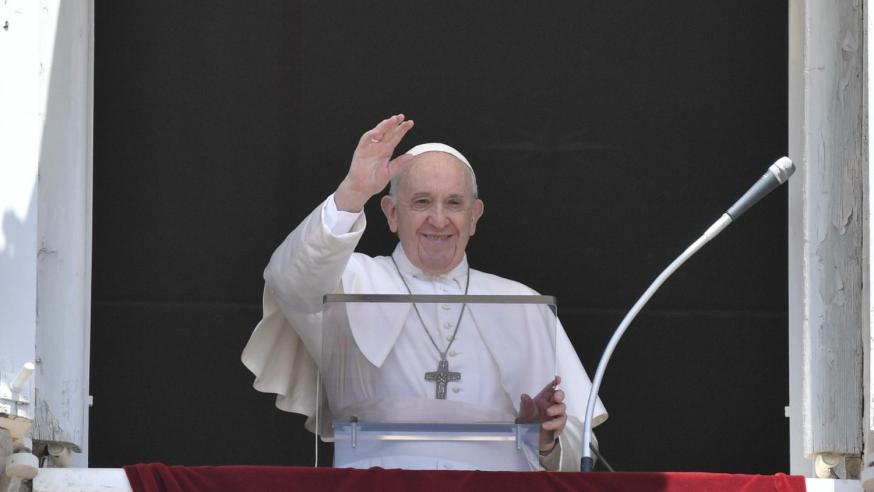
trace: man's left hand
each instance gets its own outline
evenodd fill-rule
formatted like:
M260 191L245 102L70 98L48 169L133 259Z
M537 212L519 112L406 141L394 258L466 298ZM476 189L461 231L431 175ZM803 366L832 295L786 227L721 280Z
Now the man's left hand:
M561 381L561 377L557 376L549 383L533 398L527 394L521 394L519 415L517 419L518 423L529 423L540 422L540 454L546 454L552 450L558 437L563 430L567 422L566 407L564 403L565 395L563 391L555 388Z

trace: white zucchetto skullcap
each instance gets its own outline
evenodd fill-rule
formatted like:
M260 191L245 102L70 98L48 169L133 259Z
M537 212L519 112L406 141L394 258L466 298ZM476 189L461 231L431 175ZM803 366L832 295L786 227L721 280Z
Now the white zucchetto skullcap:
M406 154L417 156L423 153L436 151L437 152L443 152L454 156L467 166L472 171L473 171L472 167L468 160L456 149L448 145L441 143L424 143L416 146L410 149Z

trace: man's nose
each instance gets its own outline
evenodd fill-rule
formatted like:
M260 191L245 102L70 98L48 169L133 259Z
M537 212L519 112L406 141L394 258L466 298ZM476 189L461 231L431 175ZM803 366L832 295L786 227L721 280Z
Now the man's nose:
M445 227L448 223L448 217L444 208L442 204L438 204L432 208L431 212L429 215L429 221L431 225L437 228L441 228Z

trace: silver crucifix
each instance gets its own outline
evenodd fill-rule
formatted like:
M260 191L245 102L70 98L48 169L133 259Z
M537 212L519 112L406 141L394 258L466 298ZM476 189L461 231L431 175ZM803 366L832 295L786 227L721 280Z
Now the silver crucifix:
M436 399L446 399L447 384L451 381L459 381L461 376L461 372L453 372L448 370L448 361L444 359L439 361L437 370L432 372L425 372L425 381L434 381L436 384Z

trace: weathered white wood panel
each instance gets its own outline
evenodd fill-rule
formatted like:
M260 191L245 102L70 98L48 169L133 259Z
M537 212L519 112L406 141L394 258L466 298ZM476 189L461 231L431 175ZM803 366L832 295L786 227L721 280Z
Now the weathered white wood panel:
M88 379L90 333L91 207L91 152L93 0L6 0L0 3L0 127L0 212L3 220L0 235L0 380L12 379L24 362L36 362L36 371L27 388L26 395L33 404L31 414L37 418L32 432L35 438L62 441L84 449L87 443ZM80 454L74 462L85 465L87 457Z
M42 103L39 80L39 3L26 0L0 1L0 81L0 382L10 383L25 362L33 362L35 358L35 344L38 234L37 225L37 185L39 150L41 131L40 116ZM33 377L22 392L28 400L33 401Z
M803 325L803 406L802 410L804 453L808 456L821 453L857 455L862 452L862 317L862 186L863 14L861 0L806 0L804 7L802 156L795 156L804 171L802 183L803 277L804 299Z
M805 5L807 0L789 0L788 84L789 156L796 164L796 175L789 181L788 226L788 306L789 404L786 415L789 419L789 431L790 473L809 476L813 469L812 461L805 457L802 418L803 398L803 355L805 293L803 272L804 256L803 198L806 169L803 162L804 128L802 124L804 116L804 46L806 29L805 18Z
M35 382L36 419L33 431L34 439L67 443L77 450L86 447L87 435L90 339L91 205L91 13L90 2L82 1L43 0L41 22L41 84L45 98L39 166L38 228L39 246L37 288L37 314L36 353L38 361Z
M872 126L870 121L871 113L869 109L871 95L874 82L871 71L874 66L871 59L872 51L870 44L870 35L874 26L874 16L870 14L871 0L864 0L863 42L863 154L866 160L863 167L863 311L862 309L864 366L863 377L863 388L864 398L862 427L866 457L863 463L862 482L865 490L874 491L874 468L870 467L872 445L874 445L874 427L872 401L872 386L874 366L872 362L871 341L874 331L872 311L874 304L871 272L871 260L874 256L871 251L873 229L871 222L874 201L870 197L870 190L874 190L871 181L874 177L870 167L872 160L871 136Z

